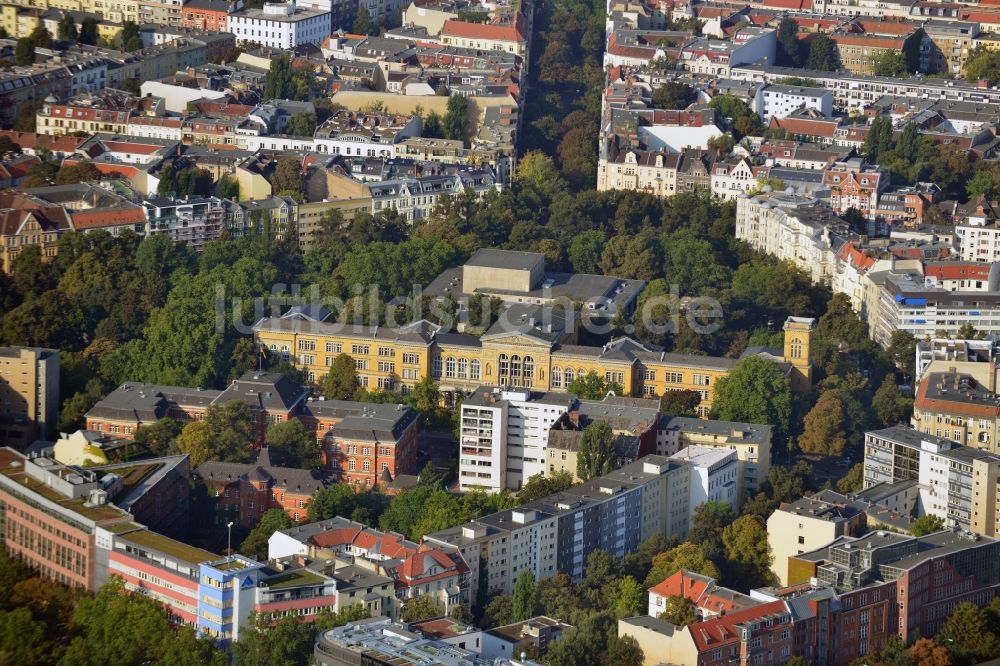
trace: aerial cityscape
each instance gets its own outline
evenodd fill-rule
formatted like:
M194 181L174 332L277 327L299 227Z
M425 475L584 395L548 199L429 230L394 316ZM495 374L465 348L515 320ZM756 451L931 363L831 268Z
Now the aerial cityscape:
M1000 0L0 0L0 666L971 666L1000 660Z

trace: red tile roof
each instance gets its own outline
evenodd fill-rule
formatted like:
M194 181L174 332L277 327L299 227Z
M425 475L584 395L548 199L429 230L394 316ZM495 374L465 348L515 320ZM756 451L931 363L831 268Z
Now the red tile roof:
M103 210L93 210L74 212L70 214L74 228L78 230L88 230L132 224L146 223L145 210L141 207L137 206L123 209Z
M935 277L940 280L988 280L991 268L991 264L972 262L965 263L930 263L925 266L925 275Z
M63 136L56 136L8 130L0 130L0 136L5 136L24 148L34 150L43 148L54 152L71 153L88 140L88 137Z
M688 628L699 652L718 649L723 645L740 642L740 632L737 625L762 617L787 611L783 601L775 601L751 608L738 611L706 620L692 625Z
M442 36L450 36L468 39L479 39L497 41L522 42L526 40L524 33L524 22L521 14L517 12L514 25L501 25L469 22L452 19L446 21L441 32Z

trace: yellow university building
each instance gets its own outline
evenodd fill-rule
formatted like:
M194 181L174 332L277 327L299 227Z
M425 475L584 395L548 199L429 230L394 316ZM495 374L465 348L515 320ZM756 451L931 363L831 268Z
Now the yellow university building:
M337 354L346 353L354 359L362 387L407 392L415 383L430 375L449 401L483 386L521 387L539 391L563 391L574 378L593 372L622 386L626 395L656 397L672 390L694 390L701 394L700 416L708 415L716 382L725 375L738 359L662 352L630 338L618 338L602 347L576 344L581 317L602 309L632 311L643 282L606 276L549 273L544 270L544 258L541 254L482 249L464 266L446 271L423 292L432 296L458 300L478 293L505 301L500 317L481 335L451 332L424 320L400 328L337 323L323 308L294 308L281 317L265 317L253 327L257 343L272 355L287 360L307 373L310 381L321 382ZM814 320L790 318L785 325L785 350L757 348L749 351L784 365L795 391L808 391L811 381L809 347ZM571 308L559 309L559 302L573 303Z

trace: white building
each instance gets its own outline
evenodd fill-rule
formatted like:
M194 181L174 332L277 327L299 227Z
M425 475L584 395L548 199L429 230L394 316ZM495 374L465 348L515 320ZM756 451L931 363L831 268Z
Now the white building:
M319 45L331 34L331 23L330 12L308 10L299 8L292 4L274 3L266 3L262 9L246 9L230 14L228 28L236 37L237 41L259 42L262 46L281 49L289 49L308 43Z
M817 111L828 117L832 114L833 95L831 91L820 88L774 84L759 87L754 100L754 110L766 123L771 117L784 118L793 112L803 108Z
M315 151L326 154L367 157L391 157L394 152L394 145L406 139L419 137L422 129L422 118L417 115L410 116L362 113L346 110L338 110L316 132L314 138Z
M1000 261L1000 225L987 223L987 218L978 216L970 216L966 221L955 226L955 237L957 242L959 255L963 260L990 263Z
M710 181L712 193L724 200L733 200L742 195L759 189L758 175L749 160L745 158L733 164L720 161L713 166ZM762 178L767 172L767 167L757 167Z
M530 476L545 473L546 452L550 427L571 407L574 397L569 395L546 395L544 399L535 397L526 389L510 390L482 387L463 403L461 415L459 481L461 491L479 488L493 493L506 488L517 490Z
M832 212L830 208L813 198L789 194L764 194L751 197L741 196L737 202L736 235L738 239L747 241L753 248L791 262L809 273L814 283L830 284L837 269L838 259L832 247L835 234L830 225L838 222L846 227Z
M164 102L164 106L167 111L175 113L185 113L190 102L201 99L216 100L226 98L228 93L208 89L194 88L164 83L157 81L144 81L140 88L142 96L152 96L162 98Z
M670 456L672 460L685 461L691 464L690 498L689 503L692 517L697 507L707 502L719 502L729 505L733 510L734 514L738 512L741 501L738 490L740 485L739 473L740 467L738 463L736 451L699 446L689 446Z

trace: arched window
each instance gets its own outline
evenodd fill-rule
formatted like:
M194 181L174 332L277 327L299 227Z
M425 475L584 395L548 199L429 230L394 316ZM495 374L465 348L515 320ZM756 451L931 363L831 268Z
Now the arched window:
M500 381L505 380L509 374L510 368L508 357L504 354L500 354L498 357L498 377Z
M480 361L475 359L471 361L470 368L470 378L476 380L480 379Z
M447 357L445 363L445 376L451 378L455 377L456 366L454 357Z
M468 378L468 363L467 359L461 358L458 361L458 377L463 378Z
M551 386L554 388L560 388L562 385L562 372L561 368L557 367L553 367L551 373Z
M363 471L368 472L370 471L371 464L369 460L364 460L363 463Z
M790 348L791 358L798 359L802 357L802 341L798 338L793 338L790 344Z
M530 381L533 377L534 373L534 369L533 358L529 356L525 356L523 360L523 376Z
M510 373L511 377L515 380L519 379L521 375L521 359L519 355L512 355L510 362Z
M574 370L571 368L566 368L564 375L565 385L568 387L570 383L574 380Z
M433 359L432 372L432 376L437 377L441 377L442 371L442 361L440 357L436 357Z

